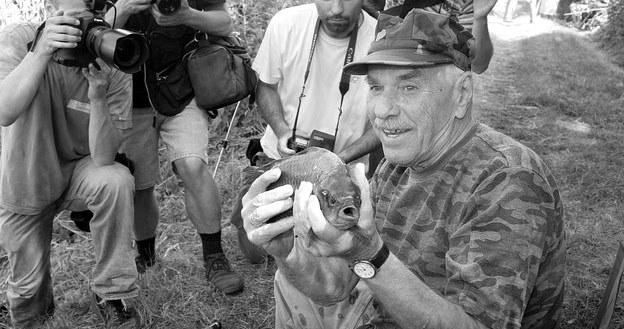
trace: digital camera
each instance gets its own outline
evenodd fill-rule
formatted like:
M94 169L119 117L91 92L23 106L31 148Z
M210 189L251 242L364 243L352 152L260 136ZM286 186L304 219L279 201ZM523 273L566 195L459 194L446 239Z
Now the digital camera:
M161 13L165 15L169 15L173 14L180 8L181 4L181 0L152 0L152 3L156 3L158 9Z
M294 137L289 138L287 143L287 147L293 150L297 153L306 149L309 147L317 147L324 148L328 150L333 152L335 141L335 136L317 130L313 130L311 134L309 139L298 135Z
M149 52L147 42L141 34L131 32L121 29L112 29L109 24L105 22L102 16L94 8L80 13L75 16L80 22L80 28L82 32L82 39L75 48L62 48L57 50L53 55L53 59L62 65L74 67L88 67L89 62L98 67L94 59L100 57L103 61L125 73L135 73L139 71L146 60ZM94 1L97 3L101 1Z
M288 139L287 144L288 148L293 150L297 153L298 153L304 150L308 147L308 141L309 140L304 137L297 135L293 137L292 136Z

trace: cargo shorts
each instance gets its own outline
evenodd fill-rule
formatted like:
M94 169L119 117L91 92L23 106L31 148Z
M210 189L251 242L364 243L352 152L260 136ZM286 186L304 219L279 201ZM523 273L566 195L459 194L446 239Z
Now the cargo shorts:
M208 154L210 119L204 110L200 109L193 99L181 113L170 117L158 114L151 108L133 108L133 127L124 132L124 141L121 149L135 165L135 190L142 190L150 188L156 185L160 178L159 161L159 146L158 142L159 136L167 150L168 159L172 163L176 160L189 157L196 157L208 164Z

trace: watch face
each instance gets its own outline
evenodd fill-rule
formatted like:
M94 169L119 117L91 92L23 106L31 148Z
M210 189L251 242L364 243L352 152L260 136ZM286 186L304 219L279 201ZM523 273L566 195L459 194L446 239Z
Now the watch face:
M359 277L364 279L368 279L374 277L376 273L376 270L374 266L370 263L366 261L358 261L360 262L356 262L353 266L353 272Z

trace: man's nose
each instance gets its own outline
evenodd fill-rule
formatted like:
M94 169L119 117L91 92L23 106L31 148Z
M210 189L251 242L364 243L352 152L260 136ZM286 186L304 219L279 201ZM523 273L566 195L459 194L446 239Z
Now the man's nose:
M331 16L335 16L340 15L343 13L344 9L343 0L331 0L330 15Z
M382 94L378 96L374 104L374 113L377 118L383 119L387 118L391 116L395 116L399 114L398 108L396 105L396 99L397 95L393 92L388 90L383 92Z

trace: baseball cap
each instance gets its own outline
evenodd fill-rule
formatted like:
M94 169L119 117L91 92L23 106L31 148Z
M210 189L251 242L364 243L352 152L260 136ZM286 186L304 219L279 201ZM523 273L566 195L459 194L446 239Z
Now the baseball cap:
M343 68L346 73L358 75L364 75L368 73L368 65L375 64L414 67L423 67L451 63L465 71L469 71L473 56L474 38L470 32L457 22L455 17L418 9L413 9L402 19L397 16L393 16L382 13L379 17L376 29L376 36L370 48L367 56L350 63Z

